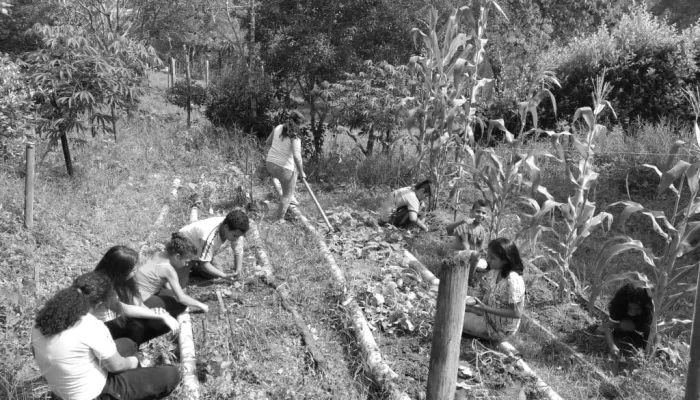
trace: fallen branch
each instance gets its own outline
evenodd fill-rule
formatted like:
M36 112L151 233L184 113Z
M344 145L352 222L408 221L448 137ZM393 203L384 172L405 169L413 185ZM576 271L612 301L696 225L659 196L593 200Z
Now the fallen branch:
M319 247L332 271L337 284L341 287L344 298L343 303L352 321L353 331L370 373L374 379L393 399L404 400L410 400L407 394L399 390L393 381L399 376L386 364L383 358L367 321L361 309L355 300L348 292L344 275L338 266L323 239L310 223L308 219L304 217L296 206L290 205L290 209L296 217L304 226L307 232L316 238ZM277 188L281 194L281 188Z
M408 250L404 250L404 256L403 263L407 266L419 273L422 279L428 282L431 286L435 286L439 285L440 281L428 268L413 256Z
M256 224L251 221L249 230L247 235L251 240L252 244L255 249L256 255L262 267L262 280L268 285L274 288L280 296L283 308L292 314L293 318L314 361L316 369L322 370L326 370L326 363L325 358L320 350L317 346L314 337L293 304L289 297L289 292L284 283L279 284L273 274L273 270L266 253L263 248L257 228Z
M187 309L179 315L177 319L180 325L180 332L178 338L180 353L181 370L182 380L185 390L188 399L199 399L200 395L198 381L196 377L196 358L192 327L190 315ZM192 208L190 216L190 222L197 221L198 217L196 206ZM174 199L178 194L175 188L172 193Z
M540 378L537 375L522 358L517 356L517 351L509 342L502 342L498 344L498 348L501 352L518 358L515 365L527 376L535 379L535 388L549 400L562 400L562 398L545 382Z

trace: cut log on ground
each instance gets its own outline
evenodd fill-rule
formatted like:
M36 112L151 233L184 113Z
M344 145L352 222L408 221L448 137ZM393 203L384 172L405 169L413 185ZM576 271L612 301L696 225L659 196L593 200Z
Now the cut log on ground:
M182 382L188 399L200 399L199 384L196 377L196 358L193 337L192 323L188 312L184 312L177 317L180 328L180 332L178 337L178 341L180 350L180 355Z
M426 281L429 285L434 286L439 286L440 281L428 268L413 256L408 250L404 250L404 257L403 262L405 266L409 267L419 273L422 279Z
M331 269L336 282L342 289L344 299L343 303L351 319L356 340L362 353L369 372L373 378L385 392L390 393L391 399L402 400L410 400L407 394L398 389L394 381L398 376L386 363L383 358L367 321L361 309L355 299L348 293L344 274L338 266L323 239L311 224L308 219L304 217L296 206L290 205L290 209L296 217L304 226L307 232L316 238L319 247ZM279 194L281 195L281 188L277 188Z
M536 380L535 388L549 400L563 400L549 385L540 378L537 375L522 358L517 355L517 352L514 346L507 342L501 342L498 346L498 350L508 355L518 358L516 365L524 374Z
M325 358L318 347L314 338L308 327L294 305L289 296L289 292L284 283L280 284L274 276L272 268L267 255L263 247L256 224L251 221L249 230L247 235L255 249L256 255L261 266L262 275L261 278L266 284L274 288L280 296L283 308L292 314L293 318L314 361L316 370L326 370L326 364Z

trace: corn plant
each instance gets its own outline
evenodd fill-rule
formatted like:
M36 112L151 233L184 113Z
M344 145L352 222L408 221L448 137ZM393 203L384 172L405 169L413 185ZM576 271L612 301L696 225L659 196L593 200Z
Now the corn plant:
M663 250L658 256L640 241L627 236L618 236L606 242L596 261L596 271L589 300L589 307L593 308L597 298L604 287L616 282L633 282L651 289L655 309L650 335L648 339L647 353L651 354L655 348L659 333L679 323L690 324L689 320L682 321L671 318L667 315L674 304L685 295L695 293L697 282L689 283L685 281L692 273L697 271L698 261L684 262L682 257L697 249L700 244L700 221L693 220L700 212L700 129L696 121L700 114L700 93L696 92L686 91L685 93L696 114L696 120L694 127L694 143L689 144L679 140L671 146L666 164L660 167L646 164L644 166L654 170L660 178L657 195L661 195L670 189L675 195L675 203L673 212L668 218L663 211L651 210L639 203L628 200L614 203L608 207L621 205L625 206L618 219L618 225L623 229L630 216L637 213L649 218L654 232L660 236L664 243ZM652 277L636 272L628 272L606 275L607 268L616 256L627 251L637 251L641 253L645 263L652 267ZM687 204L681 207L681 197L687 192ZM683 148L689 149L688 153L680 154Z
M411 57L408 64L409 84L411 91L410 100L415 106L409 110L409 119L418 129L419 133L416 138L421 161L427 134L429 135L430 173L438 194L441 184L446 177L444 164L449 149L454 148L459 159L460 143L462 149L473 154L469 145L473 143L473 124L476 119L474 106L478 99L492 83L492 79L483 78L478 75L479 65L486 62L484 57L485 35L489 11L491 7L497 10L505 17L499 5L494 0L487 0L480 6L472 4L453 10L444 29L442 40L438 39L438 13L434 6L428 6L427 33L416 27L411 31L416 46L420 38L424 46L425 55ZM430 209L437 207L438 195L431 197ZM453 174L461 175L463 170L459 168ZM479 11L477 20L472 9ZM462 30L469 30L468 34Z
M581 286L577 277L571 267L574 254L591 232L599 226L609 229L612 222L612 214L605 212L595 213L596 206L594 201L589 200L589 193L596 187L598 175L593 164L595 154L603 149L607 132L605 127L596 123L602 112L607 108L614 112L610 104L605 98L612 88L599 76L593 95L594 108L582 107L576 111L573 120L574 125L580 118L583 122L580 138L568 132L545 132L551 137L554 150L553 158L565 165L565 171L574 188L574 193L564 202L558 202L545 189L538 192L545 195L545 201L541 204L531 195L525 197L525 203L534 209L527 227L519 234L529 236L533 248L542 233L549 232L554 240L539 241L546 254L556 265L560 274L558 298L563 301L569 292L570 282L579 293ZM580 157L578 165L568 165L561 142L562 137L569 137ZM562 223L557 225L558 214Z
M559 86L559 82L551 72L545 71L538 78L529 91L530 96L528 100L519 103L520 131L516 141L514 135L506 129L502 119L489 121L487 132L488 143L495 128L504 132L506 141L510 148L510 153L505 157L498 156L492 148L478 149L474 157L475 175L475 185L482 193L484 197L490 199L492 215L489 233L489 241L494 235L497 237L502 235L501 227L502 217L511 201L519 196L524 186L529 186L529 197L533 198L540 192L549 195L545 188L539 185L540 177L540 169L537 163L539 156L551 156L550 152L533 150L527 153L523 152L525 140L529 135L539 132L537 108L548 95L551 100L553 109L556 116L556 101L549 88L554 85ZM528 114L530 114L533 128L525 132Z

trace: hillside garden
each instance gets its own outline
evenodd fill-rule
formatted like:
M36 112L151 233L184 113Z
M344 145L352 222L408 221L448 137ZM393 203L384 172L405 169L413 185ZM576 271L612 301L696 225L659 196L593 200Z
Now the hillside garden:
M255 227L247 237L243 275L234 283L197 281L187 291L210 306L209 313L190 313L195 359L185 364L176 338L162 337L143 346L149 364L176 364L192 374L170 398L317 399L426 399L438 295L436 281L451 256L444 226L468 215L472 203L479 198L490 200L489 236L514 239L525 259L526 304L522 327L512 342L515 352L464 335L461 339L455 398L682 399L688 371L698 269L700 116L700 32L697 25L685 24L682 30L634 3L559 10L560 17L583 12L571 31L541 2L475 1L454 9L450 2L393 13L390 4L378 1L362 26L356 16L364 10L359 2L295 5L284 1L208 19L206 4L182 24L199 35L183 35L168 46L133 15L122 28L111 23L76 24L68 8L56 14L54 24L33 27L34 42L11 42L24 53L0 56L0 267L0 395L12 399L50 399L50 390L33 362L27 341L34 314L48 297L94 266L107 248L122 243L150 256L171 234L192 219L225 214L238 206L248 212ZM308 180L333 229L328 229L308 190L298 184L300 204L283 226L270 224L278 196L268 179L261 139L295 107L305 113L304 156ZM608 301L623 282L636 282L650 289L656 310L648 347L622 359L610 356L604 337L593 328L607 319ZM425 205L428 232L381 228L374 223L380 203L390 190L426 179L432 179L438 191ZM37 147L33 226L26 227L24 146L30 141ZM19 26L42 7L19 2L1 6L23 16L11 22ZM211 80L205 82L200 57L219 55ZM180 60L174 85L164 67L171 56ZM482 293L483 282L469 287L470 296ZM670 10L664 2L654 2L650 9ZM203 31L213 35L206 48ZM75 2L86 10L97 5ZM303 25L289 20L303 15ZM221 259L233 261L228 249Z

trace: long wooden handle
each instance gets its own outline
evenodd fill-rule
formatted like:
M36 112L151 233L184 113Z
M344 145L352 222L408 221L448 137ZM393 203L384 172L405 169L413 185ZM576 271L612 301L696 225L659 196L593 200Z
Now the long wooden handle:
M305 185L315 204L323 217L324 220L330 230L330 231L334 231L334 229L327 217L320 204L314 194L310 186L306 180L306 179L302 178L302 180Z

